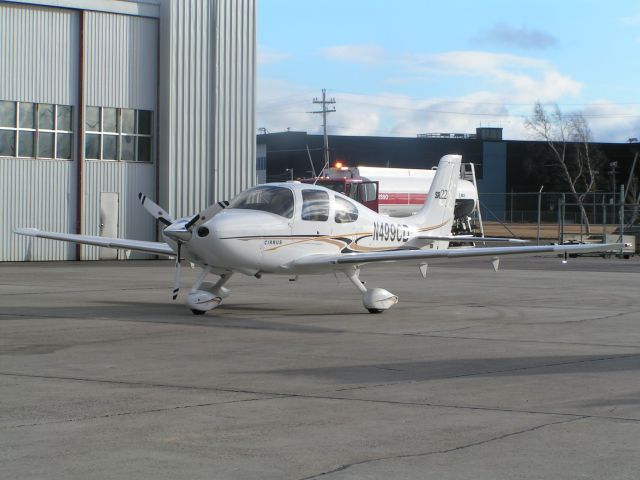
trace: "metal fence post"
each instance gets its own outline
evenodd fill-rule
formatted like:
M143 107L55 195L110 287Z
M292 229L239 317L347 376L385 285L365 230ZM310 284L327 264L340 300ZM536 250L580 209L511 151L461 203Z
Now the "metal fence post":
M541 203L542 191L544 187L544 185L542 185L538 193L538 202L537 223L537 245L540 245L540 237L541 217Z
M619 196L620 203L619 211L620 233L620 243L623 243L624 229L624 208L625 192L625 188L624 184L620 184L620 198Z
M602 225L603 239L602 243L606 243L606 223L607 217L606 210L607 212L606 203L606 197L603 193L602 198Z

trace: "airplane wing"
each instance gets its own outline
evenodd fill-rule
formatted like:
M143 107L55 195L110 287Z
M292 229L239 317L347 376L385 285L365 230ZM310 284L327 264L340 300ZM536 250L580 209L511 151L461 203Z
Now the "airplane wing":
M572 254L615 250L623 248L624 244L616 243L613 244L548 245L540 246L489 247L473 248L454 248L438 250L404 250L366 253L352 253L332 255L310 255L291 262L288 267L294 269L302 269L307 268L316 270L327 269L336 269L336 266L357 266L379 262L401 262L417 264L434 259L455 259L486 256L496 257L506 255L532 255L546 253L554 253L558 254L567 253Z
M160 255L171 256L175 256L174 250L167 244L163 242L156 242L113 238L97 236L91 236L53 232L42 231L34 228L15 229L16 234L34 237L51 239L105 247L131 250Z
M490 243L488 242L497 243L529 243L532 241L507 237L480 237L468 235L432 236L434 235L417 235L419 236L412 237L411 240L436 241L440 240L445 241L463 243Z

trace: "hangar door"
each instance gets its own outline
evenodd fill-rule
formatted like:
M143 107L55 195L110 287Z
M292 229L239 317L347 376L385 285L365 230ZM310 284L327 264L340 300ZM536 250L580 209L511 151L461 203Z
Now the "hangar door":
M156 199L157 132L157 97L158 19L152 18L85 11L84 16L84 99L83 122L84 154L82 220L84 233L90 235L115 236L141 240L156 240L156 221L140 206L137 196L140 191ZM128 252L82 246L82 259L126 258ZM151 256L136 252L130 252L130 258L146 258Z

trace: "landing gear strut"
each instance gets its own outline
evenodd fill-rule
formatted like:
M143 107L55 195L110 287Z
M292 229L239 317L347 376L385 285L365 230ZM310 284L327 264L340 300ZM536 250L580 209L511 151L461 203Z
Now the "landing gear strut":
M395 295L384 289L378 288L367 289L363 282L359 278L359 268L355 268L344 272L347 277L363 294L363 306L371 313L380 313L394 305L398 302L398 297Z

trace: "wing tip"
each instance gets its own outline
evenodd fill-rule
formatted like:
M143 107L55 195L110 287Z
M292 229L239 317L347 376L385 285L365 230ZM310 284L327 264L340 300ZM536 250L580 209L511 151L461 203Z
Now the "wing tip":
M18 228L14 230L14 233L20 235L35 236L40 230L36 228L29 227L27 228Z

